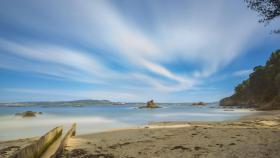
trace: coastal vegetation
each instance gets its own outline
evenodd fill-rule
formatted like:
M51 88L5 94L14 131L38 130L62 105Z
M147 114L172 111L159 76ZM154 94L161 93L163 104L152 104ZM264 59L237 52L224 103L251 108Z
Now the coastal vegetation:
M269 24L270 22L274 20L278 17L279 19L280 13L280 1L278 0L243 0L247 3L247 7L254 11L258 12L258 13L261 18L259 21L261 23L265 23L265 25ZM273 30L274 33L280 33L280 28L276 28L278 29Z
M280 109L280 50L276 50L276 51L272 53L269 59L264 66L257 66L254 68L254 72L250 74L248 79L244 81L235 87L235 92L232 96L225 98L220 101L220 106L232 106L251 107L263 110L269 110Z

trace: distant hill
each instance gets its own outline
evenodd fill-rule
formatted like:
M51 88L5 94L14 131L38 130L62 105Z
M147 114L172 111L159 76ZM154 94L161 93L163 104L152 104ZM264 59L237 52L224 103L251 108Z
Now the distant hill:
M269 110L280 109L280 50L276 50L278 51L273 52L270 57L268 61L266 62L265 66L258 66L254 68L254 72L250 74L249 78L238 85L235 89L235 94L229 97L225 98L220 101L220 106L235 106L248 107L252 107L263 110Z
M6 103L0 103L0 106L78 106L95 105L119 105L124 104L126 103L116 102L112 102L108 100L76 100L74 101L57 101L51 102L47 101L39 102L24 102Z

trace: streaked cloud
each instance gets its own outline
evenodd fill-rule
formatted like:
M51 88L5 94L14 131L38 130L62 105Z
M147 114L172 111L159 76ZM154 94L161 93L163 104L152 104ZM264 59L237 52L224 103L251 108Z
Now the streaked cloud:
M138 100L137 96L136 96L131 93L116 91L105 91L101 90L97 91L93 90L77 90L77 91L58 89L43 89L25 88L9 88L5 89L2 89L2 91L10 93L25 94L29 95L42 96L41 99L42 101L48 99L48 95L56 96L62 99L59 100L67 100L84 99L93 98L103 100L103 99L114 100L125 100L130 99L131 101L134 100ZM46 97L43 96L46 95ZM18 98L21 99L23 98Z
M58 2L54 0L44 1L27 0L23 1L12 0L3 2L0 8L0 17L2 21L0 25L0 30L4 36L0 38L0 67L4 69L46 75L55 78L84 83L98 87L93 90L95 96L119 96L133 93L134 98L159 98L179 93L186 94L206 85L205 90L211 79L217 76L225 68L237 58L245 54L247 49L251 47L264 38L263 34L268 32L257 23L257 17L248 10L243 2L236 1L232 2L222 0L214 1L209 1L202 3L194 0L188 1L165 2L157 1L142 1L150 7L142 9L140 14L137 10L131 9L141 1L122 1L121 5L115 5L119 2L100 0L93 1L89 0L80 1L70 0L62 0ZM167 65L177 63L179 59L186 68L183 72ZM234 76L246 75L249 70L235 71ZM7 26L11 26L15 29L4 34ZM148 23L145 19L150 19L154 24ZM120 95L116 95L117 91L121 91ZM15 35L14 30L20 32ZM89 96L88 92L82 95Z

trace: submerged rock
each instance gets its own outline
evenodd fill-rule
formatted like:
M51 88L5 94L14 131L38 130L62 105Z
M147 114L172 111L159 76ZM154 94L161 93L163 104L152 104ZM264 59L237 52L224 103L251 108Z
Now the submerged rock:
M36 117L37 114L44 114L41 112L36 112L30 111L27 111L23 112L14 114L17 116L28 117Z
M153 100L151 100L147 102L146 105L147 106L142 106L139 108L161 108L158 106L157 105Z

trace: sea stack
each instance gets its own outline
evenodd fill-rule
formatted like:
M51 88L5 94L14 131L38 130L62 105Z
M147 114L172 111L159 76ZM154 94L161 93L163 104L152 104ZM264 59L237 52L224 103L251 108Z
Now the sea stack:
M146 106L139 107L142 108L159 108L161 107L157 106L157 104L152 100L148 101L146 104Z
M191 104L194 106L205 106L209 104L205 102L204 102L195 102Z

